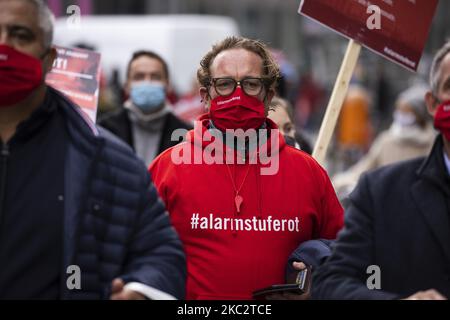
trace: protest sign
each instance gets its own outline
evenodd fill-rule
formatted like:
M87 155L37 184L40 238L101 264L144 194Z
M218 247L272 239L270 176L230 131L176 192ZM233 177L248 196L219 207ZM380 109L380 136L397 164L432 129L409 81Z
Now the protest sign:
M351 39L350 40L338 77L335 84L319 134L313 155L319 163L323 164L330 141L344 100L347 92L350 80L357 62L362 45L390 60L395 62L411 70L416 72L426 42L431 24L437 6L438 0L309 0L302 0L300 4L299 13L315 20Z
M53 69L47 74L46 83L56 89L63 93L76 104L95 122L97 113L99 92L100 76L100 54L89 50L74 48L67 48L55 46L58 54L53 65Z

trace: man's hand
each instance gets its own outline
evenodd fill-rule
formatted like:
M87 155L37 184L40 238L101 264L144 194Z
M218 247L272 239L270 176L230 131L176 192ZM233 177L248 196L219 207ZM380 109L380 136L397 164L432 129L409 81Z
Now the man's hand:
M309 300L310 298L310 294L309 290L303 294L284 293L280 294L275 294L269 295L265 298L268 300ZM298 271L302 271L302 270L306 269L306 267L304 263L298 262L294 262L293 265L294 269Z
M113 300L145 300L145 297L139 293L136 292L131 290L124 289L125 284L122 279L116 278L118 279L113 280L112 285L112 291L110 299Z
M430 290L418 292L403 300L448 300L444 296L437 291L433 289Z

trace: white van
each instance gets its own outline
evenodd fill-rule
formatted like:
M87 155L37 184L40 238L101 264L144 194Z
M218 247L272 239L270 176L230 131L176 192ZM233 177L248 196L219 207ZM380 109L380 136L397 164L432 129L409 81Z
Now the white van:
M171 73L172 83L178 93L185 93L190 89L202 56L209 50L212 44L228 36L240 34L236 22L229 17L201 15L154 15L132 16L115 15L113 16L82 16L79 25L74 26L67 18L58 18L55 27L55 44L69 47L79 43L89 44L102 54L102 69L108 77L115 68L119 71L121 81L124 80L127 64L133 52L140 50L151 50L157 52L168 62Z

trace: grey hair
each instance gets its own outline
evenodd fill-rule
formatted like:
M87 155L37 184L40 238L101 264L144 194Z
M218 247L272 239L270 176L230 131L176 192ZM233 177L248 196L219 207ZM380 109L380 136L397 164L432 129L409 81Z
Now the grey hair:
M27 0L32 3L37 7L39 18L39 25L43 32L44 36L44 46L46 49L50 48L53 42L54 29L55 17L51 10L49 8L47 4L42 0Z
M442 62L446 56L450 53L450 40L444 44L444 45L436 54L433 60L432 67L431 65L430 80L430 86L432 91L434 95L437 95L438 93L441 77L440 69Z
M397 99L398 102L402 102L406 103L413 109L415 114L419 117L421 121L428 119L428 114L425 99L426 94L429 90L428 86L422 84L418 84L411 87L400 93Z

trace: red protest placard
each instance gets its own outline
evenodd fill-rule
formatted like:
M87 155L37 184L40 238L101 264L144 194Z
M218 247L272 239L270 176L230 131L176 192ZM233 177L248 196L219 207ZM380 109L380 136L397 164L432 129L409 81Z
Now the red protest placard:
M101 58L100 54L89 50L74 48L67 48L55 46L58 53L57 57L54 63L53 68L47 75L46 82L49 85L65 94L68 98L81 107L84 112L95 122L96 118L98 104L100 77L100 62Z
M302 0L300 5L299 12L350 38L381 55L411 70L416 71L418 67L437 5L439 0L309 0ZM372 24L373 20L369 20L372 15L376 14L372 6L379 8L379 26L374 28Z

